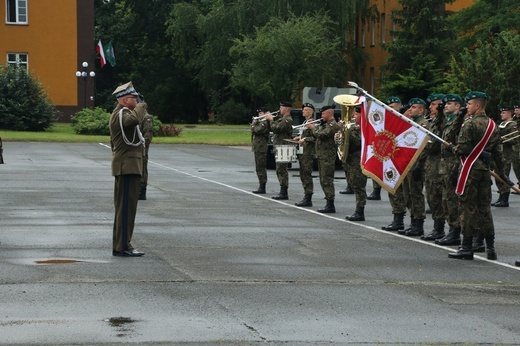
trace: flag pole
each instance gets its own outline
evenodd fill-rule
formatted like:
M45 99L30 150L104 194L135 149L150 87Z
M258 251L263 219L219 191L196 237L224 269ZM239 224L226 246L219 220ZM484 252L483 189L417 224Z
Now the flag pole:
M451 144L444 140L430 131L418 124L413 121L377 99L371 95L365 90L360 87L354 82L348 81L348 85L355 88L376 103L408 123L409 124L425 133L427 133L429 136L447 146Z

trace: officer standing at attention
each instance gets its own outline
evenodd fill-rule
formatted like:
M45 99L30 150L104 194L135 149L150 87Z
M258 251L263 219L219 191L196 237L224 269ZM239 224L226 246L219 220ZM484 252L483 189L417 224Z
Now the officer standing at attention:
M131 243L133 233L143 167L143 149L144 139L139 127L146 113L146 104L137 102L138 94L134 88L131 81L118 87L113 93L118 102L112 114L109 122L110 132L110 142L112 150L112 174L115 178L114 193L115 218L113 228L113 256L141 256L145 254L134 249Z
M287 144L283 139L291 139L293 130L292 127L293 121L290 113L292 106L292 104L288 102L280 102L280 119L273 121L273 116L269 114L266 118L274 135L273 142L274 146ZM276 172L278 180L280 184L280 191L278 195L272 197L273 199L280 200L288 200L288 187L289 183L288 168L288 163L284 162L276 162Z
M366 204L367 198L366 190L367 178L362 172L360 163L361 159L361 140L360 119L361 115L359 107L356 107L353 115L355 123L348 129L349 133L349 151L346 160L352 185L355 192L356 202L356 208L354 214L350 216L346 216L346 219L350 221L365 221L364 209Z
M381 227L383 230L390 231L396 231L404 229L404 216L406 212L406 201L404 196L403 187L402 183L396 190L395 194L388 193L389 200L392 208L393 220L389 225ZM403 113L402 106L402 102L399 98L395 96L391 96L385 100L385 103L391 108L399 112Z
M256 172L259 183L258 189L251 192L257 194L266 194L267 170L267 161L268 141L270 129L269 124L265 118L254 119L251 126L252 140L252 150L254 153ZM262 117L268 113L268 109L265 107L260 107L257 109L258 117Z
M149 147L152 141L153 137L153 118L147 111L140 125L140 128L142 133L145 140L144 146L143 161L143 173L141 179L140 192L139 196L139 200L146 200L146 196L148 177L148 167ZM139 94L138 99L139 103L144 102L144 98Z
M337 154L337 145L334 138L336 133L341 129L334 119L334 106L325 106L321 108L321 114L322 124L318 126L311 124L307 126L313 131L313 134L316 138L316 152L318 160L320 181L320 184L325 195L326 203L326 207L317 210L322 213L335 213L334 199L335 197L334 184L335 162Z
M468 116L462 125L456 147L452 143L448 149L463 160L460 171L456 190L459 195L459 201L461 216L461 224L463 237L461 246L457 252L448 254L449 258L473 260L472 240L478 229L483 233L487 248L487 259L496 260L497 256L494 246L495 234L493 220L490 208L491 198L490 169L491 159L495 164L497 172L507 183L511 183L503 173L503 159L500 144L500 135L494 121L487 116L485 112L487 101L487 96L484 92L472 91L466 95L466 107Z
M303 154L301 154L299 159L300 177L304 191L304 198L295 204L297 206L312 206L313 184L312 176L314 163L314 160L316 153L315 147L316 139L313 135L312 130L305 126L301 132L300 136L293 138L293 140L298 141L298 144L303 147ZM305 119L303 125L308 122L312 121L315 109L313 105L309 103L304 103L302 106L302 113Z

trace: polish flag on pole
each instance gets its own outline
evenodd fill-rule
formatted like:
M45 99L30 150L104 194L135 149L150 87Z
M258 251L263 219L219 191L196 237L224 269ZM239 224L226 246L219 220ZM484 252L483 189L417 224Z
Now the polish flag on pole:
M106 60L104 51L101 40L99 40L97 45L96 48L97 53L100 55L100 64L101 68L105 66L103 65L106 65Z
M374 100L368 102L365 100L362 105L361 114L361 132L362 138L361 167L364 174L374 179L386 190L394 194L428 142L429 137L427 131L417 124L400 114L401 118Z

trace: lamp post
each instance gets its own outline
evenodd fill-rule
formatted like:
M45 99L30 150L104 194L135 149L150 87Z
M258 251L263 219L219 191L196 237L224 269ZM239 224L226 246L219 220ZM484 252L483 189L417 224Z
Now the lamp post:
M95 72L93 71L87 72L88 63L86 62L82 62L83 71L76 71L76 77L81 78L83 79L84 89L84 108L87 108L87 77L89 76L93 78L95 77ZM91 96L91 100L93 100L93 96Z

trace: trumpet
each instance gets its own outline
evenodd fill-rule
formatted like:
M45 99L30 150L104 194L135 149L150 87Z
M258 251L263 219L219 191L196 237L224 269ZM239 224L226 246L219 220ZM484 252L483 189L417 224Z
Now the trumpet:
M253 116L253 120L264 120L267 116L272 115L273 117L277 117L278 116L280 111L275 111L277 112L269 112L263 115L254 117Z
M294 126L293 124L292 128L295 129L302 129L308 125L313 124L317 124L315 123L321 122L321 119L317 119L309 122L305 122L299 125Z

